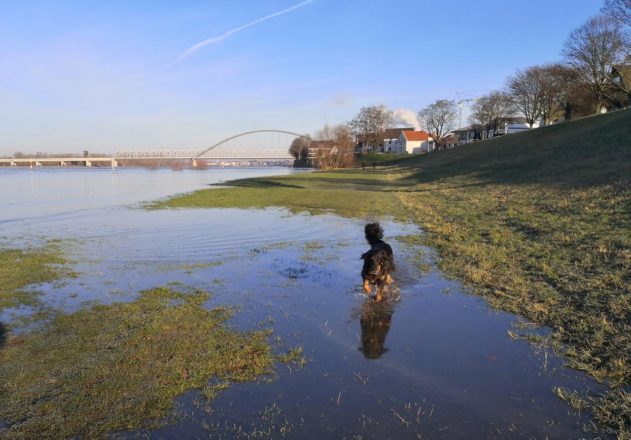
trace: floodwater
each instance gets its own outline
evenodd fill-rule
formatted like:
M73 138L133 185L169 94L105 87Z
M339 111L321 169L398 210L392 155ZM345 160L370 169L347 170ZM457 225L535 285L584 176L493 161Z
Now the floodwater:
M431 251L406 244L400 237L418 232L416 226L380 219L398 262L388 300L377 305L362 294L359 256L368 248L362 235L366 219L345 219L332 215L294 215L283 209L251 210L228 209L144 211L139 203L236 178L290 172L291 169L213 169L206 171L137 170L0 170L0 245L27 246L53 238L66 239L79 278L41 287L49 304L71 312L91 301L107 303L134 299L140 290L173 282L209 290L213 295L207 306L232 305L240 307L230 324L246 330L271 325L284 350L300 345L308 362L302 367L280 364L271 382L234 384L209 404L194 389L177 399L179 422L151 432L122 432L116 436L162 438L237 438L264 437L362 439L591 438L583 430L589 415L579 414L552 393L553 386L599 389L586 375L564 367L554 353L508 337L507 333L520 320L513 315L492 310L480 299L466 294L458 282L445 279L433 265L425 273L418 270L421 259L431 263ZM7 323L28 309L3 311L0 321Z

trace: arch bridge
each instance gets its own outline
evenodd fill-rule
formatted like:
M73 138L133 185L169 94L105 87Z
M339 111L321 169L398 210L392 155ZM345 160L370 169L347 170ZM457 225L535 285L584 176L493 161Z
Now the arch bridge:
M196 167L198 161L263 161L267 162L280 161L290 161L295 158L288 153L291 143L297 138L302 138L311 141L307 136L287 130L271 129L259 129L240 133L226 138L204 149L155 149L133 150L118 150L115 155L115 160L191 160Z

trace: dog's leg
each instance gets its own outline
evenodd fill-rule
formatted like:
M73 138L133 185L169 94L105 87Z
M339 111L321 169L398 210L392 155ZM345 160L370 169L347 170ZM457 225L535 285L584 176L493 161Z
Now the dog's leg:
M370 284L369 280L365 279L364 278L363 286L363 290L364 290L366 294L370 294L372 290Z
M391 276L389 275L391 274L387 274L386 279L386 284L389 285L391 284L393 280Z
M378 280L380 281L377 281L377 288L375 300L378 302L382 301L382 295L384 287L384 283L382 280Z

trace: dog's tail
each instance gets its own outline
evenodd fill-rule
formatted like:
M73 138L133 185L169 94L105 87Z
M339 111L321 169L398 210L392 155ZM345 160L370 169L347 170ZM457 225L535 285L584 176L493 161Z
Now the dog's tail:
M382 239L383 235L383 228L377 223L370 223L365 226L365 236L368 243L372 245Z

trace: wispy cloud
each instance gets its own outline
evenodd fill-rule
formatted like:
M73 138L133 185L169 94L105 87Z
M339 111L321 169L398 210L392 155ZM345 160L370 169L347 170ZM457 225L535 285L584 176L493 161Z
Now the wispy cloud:
M220 42L232 35L263 22L288 13L314 2L316 0L306 0L302 2L285 9L273 13L232 29L220 35L206 39L192 46L183 52L173 61L167 66L167 69L179 63L190 56L192 54L205 46Z

